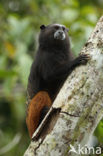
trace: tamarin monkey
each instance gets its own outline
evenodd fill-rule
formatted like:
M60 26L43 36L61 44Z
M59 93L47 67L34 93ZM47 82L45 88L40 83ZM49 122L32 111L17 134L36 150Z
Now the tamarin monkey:
M26 122L28 129L30 137L32 137L32 135L37 128L43 118L47 112L47 111L51 106L60 89L67 77L73 70L76 67L83 64L86 64L89 58L89 56L85 54L81 54L76 58L74 58L70 48L70 43L68 34L68 30L64 25L58 24L51 24L46 26L41 24L40 29L41 29L39 37L39 46L36 54L35 61L33 61L33 63L31 67L30 73L28 81L28 85L27 90L30 101L28 105L28 109L27 113Z

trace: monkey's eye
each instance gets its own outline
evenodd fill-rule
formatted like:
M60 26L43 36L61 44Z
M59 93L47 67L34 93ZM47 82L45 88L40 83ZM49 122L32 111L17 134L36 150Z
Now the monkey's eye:
M58 24L57 26L56 24L55 29L58 30L59 28Z
M62 28L64 32L66 30L67 29L63 26Z

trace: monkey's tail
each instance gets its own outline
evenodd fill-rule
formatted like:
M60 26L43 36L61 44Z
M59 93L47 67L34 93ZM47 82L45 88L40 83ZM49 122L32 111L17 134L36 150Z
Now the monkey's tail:
M43 117L40 115L44 112L41 111L44 110L45 106L46 108L48 107L49 109L52 103L50 98L47 92L43 91L41 91L37 93L33 98L30 103L28 107L27 117L26 118L26 122L30 137L32 137L32 136L34 132L37 128L40 122L40 121Z

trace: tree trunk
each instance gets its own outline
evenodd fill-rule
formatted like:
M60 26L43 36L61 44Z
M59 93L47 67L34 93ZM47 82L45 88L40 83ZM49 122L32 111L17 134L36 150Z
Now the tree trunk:
M79 144L82 147L86 145L88 142L100 120L102 119L103 115L103 16L102 16L96 26L96 27L81 52L90 55L90 59L87 65L81 66L76 68L67 79L65 83L60 91L49 112L45 118L42 123L33 136L33 140L35 139L35 141L31 141L31 143L28 148L24 155L25 156L73 156L80 155L76 151L70 152L72 145L76 150Z

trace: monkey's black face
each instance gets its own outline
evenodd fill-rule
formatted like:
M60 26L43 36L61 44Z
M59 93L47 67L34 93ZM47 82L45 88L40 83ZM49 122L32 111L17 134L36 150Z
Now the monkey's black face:
M46 25L41 25L40 30L41 28L41 30L39 38L39 43L41 44L45 44L52 45L52 46L56 44L56 45L60 45L69 43L68 30L64 25L58 24L50 24L52 25L44 26Z

